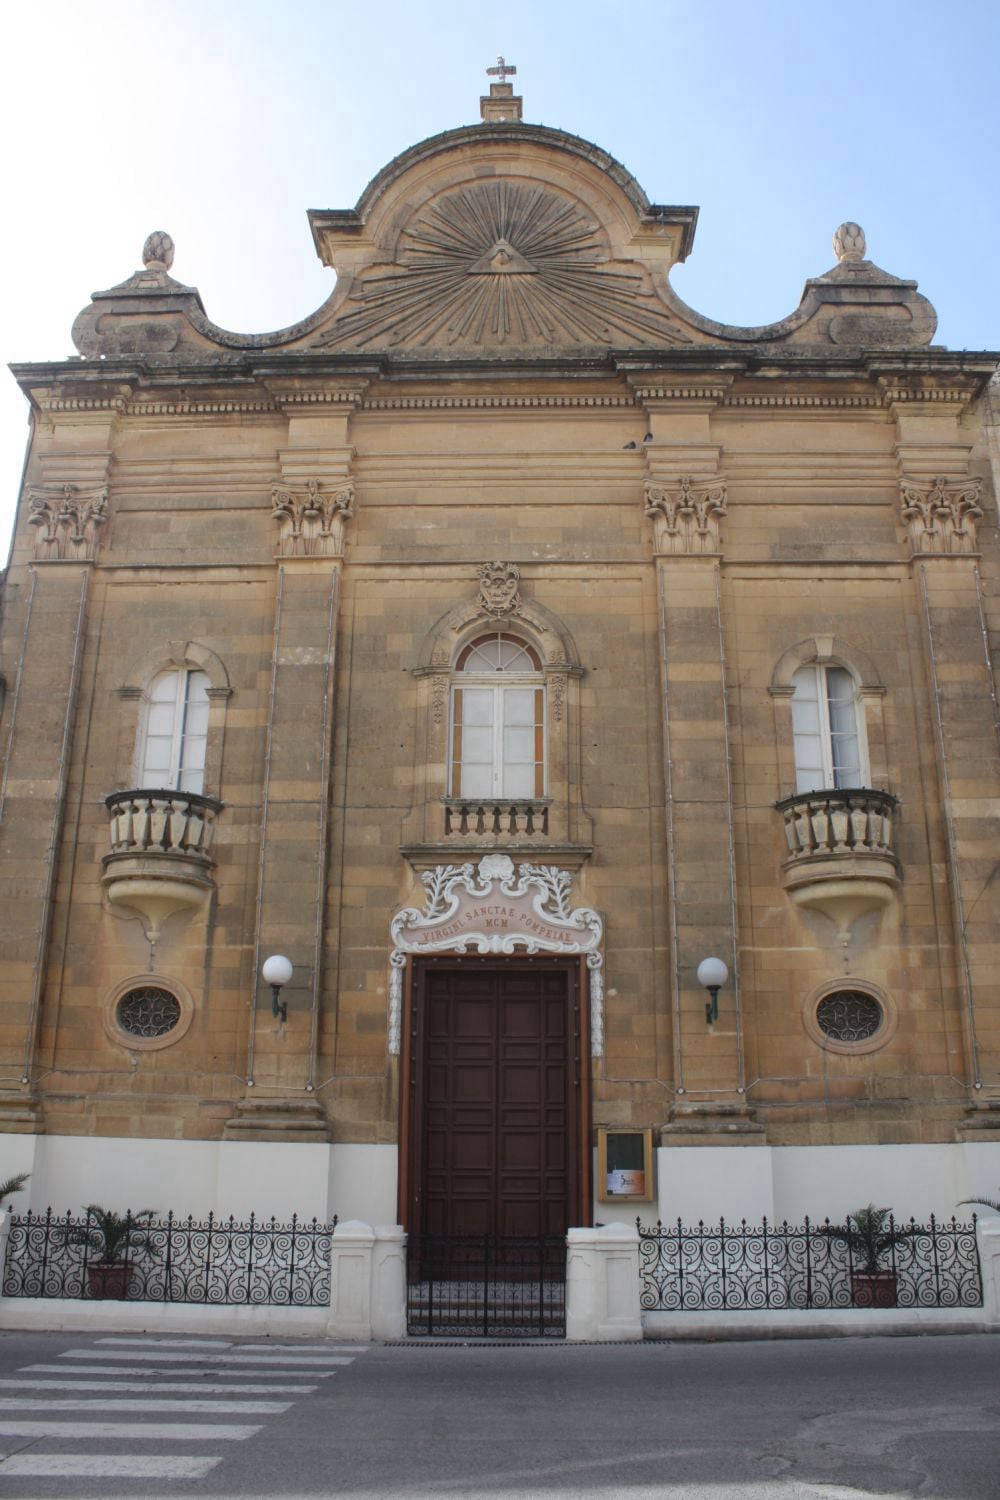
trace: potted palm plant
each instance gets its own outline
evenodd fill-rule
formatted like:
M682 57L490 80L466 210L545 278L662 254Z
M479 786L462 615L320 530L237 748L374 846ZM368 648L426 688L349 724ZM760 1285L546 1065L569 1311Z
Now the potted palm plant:
M897 1274L885 1261L895 1247L912 1237L914 1230L896 1229L892 1221L892 1210L870 1204L847 1216L846 1224L839 1226L825 1225L821 1231L831 1239L844 1244L850 1253L852 1303L854 1307L893 1307L897 1305Z
M31 1173L25 1172L13 1176L0 1184L0 1210L5 1207L7 1198L12 1196L19 1191L30 1178Z
M86 1265L90 1297L96 1299L126 1299L136 1259L143 1257L155 1258L160 1252L148 1232L156 1212L148 1209L123 1215L94 1204L86 1206L86 1223L74 1226L64 1231L63 1240L68 1245L80 1245L97 1256Z

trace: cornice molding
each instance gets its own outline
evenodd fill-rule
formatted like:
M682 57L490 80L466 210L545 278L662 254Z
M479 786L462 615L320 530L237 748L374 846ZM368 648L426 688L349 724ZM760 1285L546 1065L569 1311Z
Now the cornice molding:
M594 395L565 395L420 396L380 397L367 398L361 403L364 410L421 410L506 409L595 408L632 408L637 403L629 396L608 394Z

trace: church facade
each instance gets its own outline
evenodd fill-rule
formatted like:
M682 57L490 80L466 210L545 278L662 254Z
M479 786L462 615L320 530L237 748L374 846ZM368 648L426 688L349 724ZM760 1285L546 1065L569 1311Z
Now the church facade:
M353 209L309 214L318 255L337 272L334 293L312 317L272 335L233 335L210 322L197 290L173 278L170 236L149 235L140 272L92 299L73 327L78 358L14 367L32 413L32 434L3 600L0 828L0 1117L9 1171L30 1169L33 1206L105 1202L164 1211L328 1215L431 1229L542 1233L610 1218L841 1215L870 1200L919 1216L1000 1184L1000 739L994 655L1000 624L996 357L934 346L935 312L913 283L878 269L856 223L836 231L836 265L808 282L797 311L767 328L722 326L681 303L668 278L693 249L698 210L651 203L627 169L584 139L527 123L504 75L482 102L482 121L414 145L380 171Z

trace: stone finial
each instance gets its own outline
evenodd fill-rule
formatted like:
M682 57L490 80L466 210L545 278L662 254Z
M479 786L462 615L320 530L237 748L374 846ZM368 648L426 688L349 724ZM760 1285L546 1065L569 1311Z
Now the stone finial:
M172 237L166 231L158 230L149 234L143 246L142 256L143 264L156 270L163 269L169 271L174 259L175 247Z
M856 263L864 260L866 253L866 239L861 226L853 222L845 222L840 225L833 235L833 246L838 262Z

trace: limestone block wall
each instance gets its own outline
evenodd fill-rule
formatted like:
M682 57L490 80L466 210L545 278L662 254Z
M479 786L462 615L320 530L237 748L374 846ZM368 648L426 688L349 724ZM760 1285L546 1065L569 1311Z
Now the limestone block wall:
M24 1065L49 1132L217 1140L248 1089L316 1100L338 1143L393 1143L398 1129L397 1067L386 1050L388 921L418 890L414 863L400 852L442 817L432 786L433 696L415 670L437 621L476 594L477 568L494 557L517 562L523 595L556 617L580 657L565 696L570 840L581 848L576 898L606 917L606 1046L594 1065L594 1123L665 1126L684 1099L706 1112L751 1110L772 1144L951 1142L971 1101L998 1097L1000 1057L991 818L996 818L997 741L986 654L999 629L995 507L983 413L950 398L907 405L857 373L849 386L724 380L691 394L635 392L634 381L610 374L588 384L524 375L473 405L461 380L356 383L308 406L258 385L224 401L225 380L199 404L133 394L90 423L52 419L37 429L28 482L108 479L108 503L91 559L40 560L26 511L19 522L4 614L4 672L12 684L23 652L20 702L8 691L1 736L8 764L3 876L10 896L3 1013L4 1085L18 1099ZM781 883L787 849L776 801L793 789L787 701L771 691L783 654L817 636L846 647L878 680L865 701L874 782L900 799L895 838L902 884L887 910L856 921L845 944L829 918L795 909ZM130 787L139 693L157 663L181 662L191 641L221 664L205 790L225 804L216 822L214 894L196 914L170 917L152 953L139 919L109 905L101 883L109 793ZM900 476L966 473L984 480L977 555L914 561L900 503ZM851 978L877 986L898 1024L885 1048L850 1056L818 1047L802 1019L819 986ZM194 1019L181 1039L159 1051L128 1051L106 1026L117 987L147 973L168 976L190 995ZM644 484L669 489L684 477L725 482L726 505L700 556L659 555ZM313 556L279 556L272 486L304 493L308 481L353 487L340 544ZM734 945L739 986L723 993L719 1024L707 1031L693 970L704 947ZM288 951L295 964L287 1026L275 1026L254 970L265 949Z

